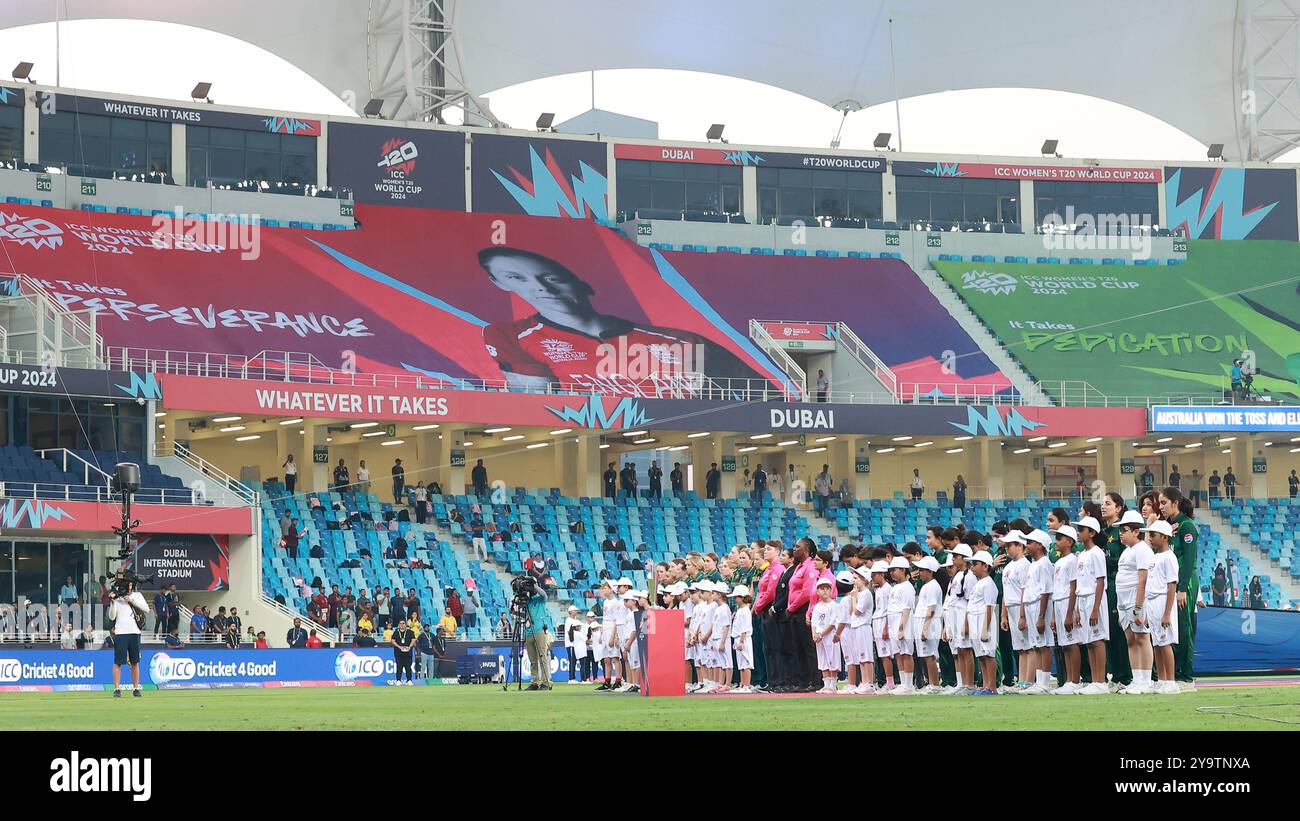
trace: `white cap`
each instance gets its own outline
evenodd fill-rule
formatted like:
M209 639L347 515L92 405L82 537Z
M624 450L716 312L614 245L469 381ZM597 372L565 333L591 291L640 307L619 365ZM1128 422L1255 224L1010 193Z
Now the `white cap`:
M958 544L949 552L956 555L960 555L970 560L973 554L970 547L964 544Z
M852 584L853 580L853 571L847 569L839 572L835 577L837 582L845 584Z
M1076 527L1088 527L1096 533L1100 533L1102 528L1096 518L1091 516L1086 516L1077 521L1070 524Z
M577 612L578 608L574 605L571 604L568 608L568 611L573 612Z
M1008 543L1017 543L1024 544L1026 539L1025 534L1017 529L1012 529L998 540L1005 544Z
M870 573L885 573L889 568L889 563L882 560L877 560L871 567Z
M698 581L688 584L688 590L693 591L700 591L702 582Z
M1118 522L1119 525L1134 525L1145 526L1146 522L1142 515L1137 511L1131 509L1126 510Z
M594 611L587 611L586 614L587 617L592 617L594 619L595 615Z
M853 570L855 573L868 581L870 580L871 569L867 564L863 563Z
M990 553L984 550L977 551L972 558L972 562L981 562L991 567L993 563L993 559Z
M623 593L620 598L623 600L634 600L638 598L636 591L628 590Z
M818 580L814 588L829 587L834 587L834 583L829 579L823 577Z
M1026 535L1026 539L1036 542L1045 547L1049 546L1051 542L1050 536L1045 531L1036 528Z
M747 597L751 595L749 588L744 585L737 585L732 591L730 595L732 597Z
M1173 534L1173 529L1167 521L1161 520L1157 520L1150 525L1141 529L1142 531L1158 533L1171 538Z
M1052 531L1052 532L1058 535L1062 535L1066 536L1076 543L1078 540L1078 533L1074 528L1068 525L1064 525Z
M626 577L621 577L615 584L615 586L626 586L630 588L634 587L634 583L630 579Z
M911 563L903 556L896 556L889 562L888 567L890 569L900 569L911 570Z
M920 569L936 573L939 568L938 561L932 556L925 556L916 562L916 566Z
M940 567L953 567L952 557L950 553L947 554L945 554L945 558L943 562Z

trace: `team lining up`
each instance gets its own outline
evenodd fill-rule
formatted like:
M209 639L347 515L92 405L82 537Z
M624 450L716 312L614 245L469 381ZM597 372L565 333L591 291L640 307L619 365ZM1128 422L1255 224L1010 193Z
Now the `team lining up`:
M933 556L916 544L845 550L843 570L831 572L836 557L803 538L791 549L778 542L756 543L767 569L745 562L733 587L716 572L716 557L693 554L662 566L657 605L684 611L688 693L810 692L848 695L1177 694L1194 688L1176 683L1174 648L1179 642L1179 610L1195 606L1184 597L1195 577L1196 532L1191 502L1174 488L1142 498L1143 513L1127 509L1114 493L1108 504L1084 503L1078 520L1064 524L1055 515L1045 530L1019 519L987 535L932 526L927 543ZM601 583L603 624L590 626L590 647L605 676L599 690L638 691L640 686L633 611L650 608L649 595L624 578ZM1120 642L1132 670L1132 683L1108 682L1104 673L1081 681L1081 652L1092 672L1107 670L1107 643ZM1015 684L997 687L1000 631L1007 634L1018 665ZM760 617L771 687L754 687L755 613ZM941 648L952 653L956 684L942 687L939 666ZM1059 649L1058 686L1052 682L1053 650ZM815 663L820 689L804 673ZM1099 522L1104 509L1113 517L1108 527ZM926 684L918 684L916 666L921 665ZM1122 548L1117 557L1108 553L1107 544ZM1111 636L1113 619L1122 635ZM1113 587L1113 612L1106 602Z

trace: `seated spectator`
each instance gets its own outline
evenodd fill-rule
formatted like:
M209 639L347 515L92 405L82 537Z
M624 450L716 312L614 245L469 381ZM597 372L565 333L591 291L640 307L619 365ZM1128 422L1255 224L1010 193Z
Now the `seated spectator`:
M413 612L408 614L408 616L406 620L408 628L418 636L419 636L422 630L423 626L418 617L418 612Z
M178 628L172 628L164 637L163 642L165 647L172 649L183 649L183 645L179 636Z
M308 649L322 648L323 643L318 636L316 629L311 629L306 645Z
M430 495L442 495L443 493L440 483L436 481L432 481L428 487L428 491Z
M391 645L392 637L394 629L392 624L388 624L384 628L382 635L382 640L384 645L387 646Z
M320 543L312 546L309 552L309 557L319 559L324 558L324 552Z
M361 627L354 641L354 647L375 647L376 643L370 628Z
M393 543L393 547L395 554L393 558L400 559L407 559L408 544L405 539L399 536Z
M254 643L254 649L269 649L269 644L267 641L264 631L257 631Z
M374 624L368 609L363 612L357 622L358 633L365 632L372 633L374 629Z
M74 631L72 623L66 623L62 625L60 639L61 649L77 649L77 637Z
M513 626L506 612L503 611L495 628L495 638L500 639L509 639L513 637Z
M458 524L464 524L464 518L458 508L452 508L449 515L449 521Z

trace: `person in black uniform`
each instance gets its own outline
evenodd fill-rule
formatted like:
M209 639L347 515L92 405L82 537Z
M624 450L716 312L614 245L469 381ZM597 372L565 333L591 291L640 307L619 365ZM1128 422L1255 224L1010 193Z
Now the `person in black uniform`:
M627 462L620 474L620 489L626 497L635 498L637 490L637 480L634 466L631 462Z
M416 638L414 633L409 629L404 619L398 622L398 628L392 633L391 644L394 650L394 657L396 664L395 682L401 685L403 672L405 672L407 685L412 684L412 653Z
M657 461L653 461L648 471L649 481L649 489L650 497L657 501L661 499L662 493L662 481L663 471L658 465Z
M607 498L615 498L618 475L614 469L615 463L611 461L603 475L603 495Z
M706 497L709 499L715 499L719 497L721 474L716 463L711 463L711 467L706 476Z
M680 463L674 463L674 468L670 475L670 484L673 497L679 497L683 489L683 473L681 469Z
M475 467L473 468L471 477L475 495L480 496L486 495L488 491L488 475L482 459L478 459Z

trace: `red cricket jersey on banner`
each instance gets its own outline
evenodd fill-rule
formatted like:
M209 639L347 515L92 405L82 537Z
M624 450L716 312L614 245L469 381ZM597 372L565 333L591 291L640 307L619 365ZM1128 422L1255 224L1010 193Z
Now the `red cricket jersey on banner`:
M680 383L685 375L699 370L697 362L706 341L699 335L679 329L648 327L621 320L613 329L598 337L552 323L535 314L519 320L492 324L484 329L484 345L503 371L595 386L630 383L653 392L674 383Z

